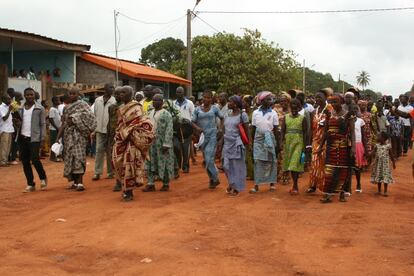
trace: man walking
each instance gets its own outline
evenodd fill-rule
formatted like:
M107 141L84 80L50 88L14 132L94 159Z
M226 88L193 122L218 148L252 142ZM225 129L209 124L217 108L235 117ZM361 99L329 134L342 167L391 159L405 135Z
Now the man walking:
M0 167L4 167L9 165L8 162L8 158L10 151L14 130L11 112L12 114L13 108L11 104L12 99L7 94L1 97L2 103L0 106Z
M96 145L95 169L95 173L92 180L99 180L101 175L103 174L104 160L106 154L107 174L107 178L113 178L112 172L111 159L111 155L107 151L108 147L108 143L107 128L109 120L109 106L116 104L116 100L112 95L114 90L114 86L110 84L105 84L105 91L104 95L99 97L95 100L93 112L95 116L97 121L97 125L95 133Z
M411 122L409 118L402 118L402 119L404 126L403 147L403 156L407 156L407 154L410 142L411 136ZM410 114L409 113L413 110L412 106L408 104L408 96L404 95L402 95L399 97L401 105L398 108L399 111Z
M20 156L27 181L27 186L24 192L35 192L35 183L31 164L33 164L37 172L40 179L40 186L43 191L47 188L47 177L41 162L39 153L41 142L43 142L45 138L46 126L45 117L46 117L44 108L35 101L35 91L31 88L24 89L25 105L18 110L21 120L18 124L20 128L20 134L18 139Z
M121 95L124 105L120 106L118 110L118 121L113 149L113 163L117 180L121 182L123 191L122 200L127 201L133 200L133 188L143 184L144 180L144 163L148 154L148 150L154 138L153 126L148 117L144 115L142 107L138 102L132 100L133 90L131 86L125 86L122 90Z
M192 130L193 132L191 121L192 115L194 111L194 104L189 100L184 97L184 88L180 86L176 90L177 99L174 102L175 107L180 111L181 119L177 124L174 130L174 152L177 159L178 164L179 168L183 170L184 174L189 172L189 163L190 149L192 138Z
M53 106L50 108L49 113L49 131L50 145L52 145L57 142L57 137L59 130L61 126L61 115L59 112L58 108L60 104L60 101L58 97L54 96L52 99ZM55 153L51 150L50 156L50 160L56 162L61 161L59 157L57 157Z
M155 191L155 176L157 176L163 181L163 185L160 191L168 191L170 179L174 178L174 166L173 143L173 122L171 114L167 110L163 109L164 98L160 93L153 96L153 105L154 109L150 111L149 116L155 130L155 140L150 149L150 156L146 163L146 165L148 176L148 185L142 190L145 192L151 192Z

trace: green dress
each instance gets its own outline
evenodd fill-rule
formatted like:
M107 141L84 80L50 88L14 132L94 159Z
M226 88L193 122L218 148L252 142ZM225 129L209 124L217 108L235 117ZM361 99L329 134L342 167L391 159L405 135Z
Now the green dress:
M296 117L292 117L289 113L285 118L286 131L285 136L284 150L283 155L283 171L304 172L304 163L301 163L301 156L304 149L303 138L303 124L304 116L300 115Z

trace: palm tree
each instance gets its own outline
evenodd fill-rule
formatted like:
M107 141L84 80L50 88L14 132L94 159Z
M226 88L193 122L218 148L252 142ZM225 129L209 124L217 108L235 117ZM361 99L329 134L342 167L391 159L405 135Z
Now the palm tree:
M362 86L363 90L365 90L365 87L369 85L371 80L370 77L369 73L363 70L362 70L356 78L357 80L357 84L361 86Z

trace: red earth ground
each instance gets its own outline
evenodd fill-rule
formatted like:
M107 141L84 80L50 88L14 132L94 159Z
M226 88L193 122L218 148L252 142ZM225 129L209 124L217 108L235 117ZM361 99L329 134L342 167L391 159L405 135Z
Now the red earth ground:
M170 192L143 193L137 189L134 202L127 203L120 202L120 194L112 192L113 180L102 180L92 183L93 160L89 159L88 171L85 178L86 192L65 191L66 181L62 176L63 164L44 161L49 180L49 189L28 194L21 193L25 185L21 165L0 169L0 275L248 275L414 275L414 189L411 171L411 157L405 157L399 161L394 175L397 183L390 187L390 198L373 195L377 188L369 183L369 173L363 174L363 194L353 194L348 203L339 203L336 198L332 204L323 205L319 203L319 195L304 195L307 182L307 175L300 179L301 194L297 196L289 196L289 186L278 186L275 193L268 192L266 187L254 196L244 192L238 198L230 198L225 195L226 180L224 174L219 174L222 184L214 191L208 190L207 177L200 164L192 167L191 172L172 182ZM248 187L253 185L249 180ZM148 262L142 262L146 257Z

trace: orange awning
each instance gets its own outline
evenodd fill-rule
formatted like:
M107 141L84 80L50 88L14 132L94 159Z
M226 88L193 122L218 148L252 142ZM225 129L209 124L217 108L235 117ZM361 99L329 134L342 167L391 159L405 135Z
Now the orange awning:
M129 76L135 78L139 78L158 81L175 83L183 85L191 84L191 82L186 79L182 78L170 73L154 68L141 64L130 61L124 60L116 60L115 58L94 54L83 52L81 58L92 63L96 64L111 70L115 71L118 63L118 72Z

